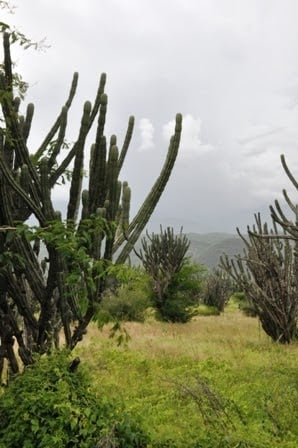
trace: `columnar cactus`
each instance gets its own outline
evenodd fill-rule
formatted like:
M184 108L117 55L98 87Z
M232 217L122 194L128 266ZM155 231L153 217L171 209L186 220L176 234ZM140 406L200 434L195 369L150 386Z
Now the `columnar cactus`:
M19 114L20 100L14 96L12 66L10 52L9 34L4 33L4 62L0 77L0 90L3 119L5 124L0 130L0 339L0 371L2 358L8 358L13 371L19 369L12 349L14 338L18 340L19 354L24 364L32 363L32 351L45 352L50 349L54 341L58 322L62 322L67 346L73 348L81 338L94 314L104 288L106 266L114 262L121 263L125 261L149 219L167 183L176 159L181 133L181 115L177 114L175 133L171 140L166 160L161 173L137 214L129 224L130 189L128 183L120 181L120 174L131 139L134 125L134 118L130 116L124 143L119 152L116 136L112 136L108 145L104 131L108 98L104 91L107 75L101 75L94 105L87 101L84 106L77 139L61 162L61 150L65 143L68 115L78 85L78 74L74 75L68 97L52 127L35 153L29 151L27 144L34 112L33 104L28 105L25 117ZM72 164L66 225L62 222L61 213L56 211L51 196L52 189ZM86 139L92 126L97 121L95 140L90 153L88 187L82 191ZM33 244L29 242L26 227L19 226L32 215L39 221ZM79 284L84 288L84 306L81 306L76 287L70 285L69 279L75 268L80 276ZM47 256L43 261L38 258L40 239L46 244ZM73 251L66 245L74 241ZM19 315L23 320L23 325L19 325ZM98 269L101 265L103 272L99 275ZM116 250L119 256L113 260ZM80 253L85 256L79 259Z

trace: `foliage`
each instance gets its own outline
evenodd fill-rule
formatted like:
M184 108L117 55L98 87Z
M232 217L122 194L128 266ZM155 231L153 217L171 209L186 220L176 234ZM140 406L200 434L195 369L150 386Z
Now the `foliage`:
M146 315L146 310L152 305L150 296L149 283L147 276L139 271L132 269L134 275L130 276L129 280L125 282L122 281L120 285L114 290L107 290L104 295L101 302L97 319L99 320L104 317L106 320L131 321L144 322Z
M227 273L219 269L215 269L207 275L204 284L203 290L201 295L201 299L202 303L208 306L217 308L219 312L223 312L224 308L228 301L233 289L232 280L227 274Z
M42 359L37 363L27 368L23 374L19 374L15 380L2 394L0 402L0 447L11 448L21 447L40 448L63 448L67 447L90 448L107 446L139 448L147 446L148 438L137 421L120 408L115 406L110 398L103 393L97 394L94 389L89 386L90 380L85 370L78 369L74 372L69 371L70 358L63 352Z
M187 260L178 272L173 276L162 304L157 308L161 319L170 322L176 322L185 323L191 319L194 314L193 311L193 306L199 303L202 287L206 273L207 272L205 267Z

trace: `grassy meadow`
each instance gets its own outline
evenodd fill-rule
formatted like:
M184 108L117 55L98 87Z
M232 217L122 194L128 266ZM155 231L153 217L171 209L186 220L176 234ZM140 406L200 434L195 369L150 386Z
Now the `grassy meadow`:
M221 316L198 316L186 324L168 324L151 320L145 323L125 323L124 327L130 337L128 343L118 346L107 327L101 330L92 325L84 339L75 350L84 362L83 366L91 373L92 385L98 394L107 394L119 404L119 412L123 407L141 422L142 426L150 433L154 447L190 447L194 448L231 447L270 447L293 448L298 447L298 344L283 346L271 342L259 326L257 319L245 316L237 310L228 308Z

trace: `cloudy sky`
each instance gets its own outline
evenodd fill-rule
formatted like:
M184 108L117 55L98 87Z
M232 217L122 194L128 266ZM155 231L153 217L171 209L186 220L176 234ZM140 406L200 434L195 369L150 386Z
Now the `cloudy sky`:
M133 195L133 213L137 210L159 172L165 157L175 115L178 111L183 114L183 135L179 155L172 176L151 220L150 228L155 229L161 224L179 227L183 225L185 231L207 232L222 231L234 233L236 225L245 230L247 224L253 224L253 214L260 211L266 218L268 207L285 187L291 192L290 184L280 165L280 154L284 153L293 172L298 174L298 0L48 0L15 0L16 10L14 15L9 17L2 14L2 19L14 25L33 39L38 40L44 37L50 46L43 52L14 50L14 57L23 76L31 85L26 100L35 103L36 113L30 147L34 150L54 120L66 97L73 72L78 71L80 75L78 93L73 106L68 137L70 142L75 138L83 102L94 98L100 73L106 72L108 77L107 88L109 99L107 134L115 133L121 139L126 129L128 117L133 114L136 119L136 128L122 177L131 184ZM56 191L56 198L62 201L65 191Z

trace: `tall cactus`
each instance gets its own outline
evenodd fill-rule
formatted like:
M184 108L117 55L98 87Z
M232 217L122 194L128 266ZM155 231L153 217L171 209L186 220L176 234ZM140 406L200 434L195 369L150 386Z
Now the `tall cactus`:
M77 139L61 162L61 153L65 140L69 110L76 92L79 74L74 75L68 97L56 120L35 153L30 152L27 145L34 113L34 105L28 105L25 117L19 115L20 102L14 95L9 35L4 33L4 60L3 69L0 73L0 89L2 113L5 124L0 130L0 339L0 371L3 358L8 358L13 372L18 369L13 349L14 338L18 340L19 354L24 364L32 362L33 351L45 352L51 348L60 322L63 328L67 345L72 349L82 337L96 310L96 305L101 299L101 294L105 286L105 268L113 262L124 263L140 234L145 227L165 187L175 162L180 140L182 116L177 114L175 131L161 173L137 214L129 224L130 190L128 183L120 181L121 171L133 132L134 118L130 117L123 145L119 152L116 136L112 136L108 144L104 133L108 98L105 92L106 74L101 75L94 103L85 102ZM61 219L61 213L56 211L51 196L52 189L70 166L72 167L66 226ZM86 138L97 120L96 135L90 154L88 187L82 191L83 175L86 152ZM26 228L21 226L32 214L38 221L37 232L29 237L35 240L33 245L28 239ZM78 285L83 288L84 306L81 306L77 285L71 285L68 280L74 271L79 275ZM46 245L47 255L43 261L38 258L40 239ZM73 241L74 247L68 248L69 241ZM119 256L113 261L116 250ZM20 326L19 315L24 322Z

